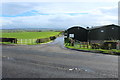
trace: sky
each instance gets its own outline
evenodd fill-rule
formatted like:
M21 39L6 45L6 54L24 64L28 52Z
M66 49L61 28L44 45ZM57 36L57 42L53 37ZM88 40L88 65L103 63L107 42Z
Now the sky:
M2 6L0 6L0 9L2 9L0 13L0 24L3 24L1 25L0 25L3 29L22 28L62 28L66 29L70 27L77 26L85 27L100 26L105 25L114 24L118 25L118 1L114 0L108 1L103 2L103 1L98 2L98 1L77 1L61 1L63 2L57 1L36 1L38 2L32 1L18 1L20 2L13 0L14 1L10 1L4 0L6 1L1 2Z

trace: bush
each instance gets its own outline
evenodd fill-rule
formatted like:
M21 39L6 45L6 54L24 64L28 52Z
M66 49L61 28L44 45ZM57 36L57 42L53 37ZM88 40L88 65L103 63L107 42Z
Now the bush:
M42 43L50 41L50 39L48 38L44 38L40 39L38 39L37 38L36 43Z
M17 38L0 38L0 42L6 42L17 43Z
M50 39L51 40L57 39L56 38L55 36L51 36Z
M108 50L112 49L116 49L117 42L105 42L101 45L101 49L105 49Z
M99 49L100 48L100 44L96 43L92 43L91 45L92 49Z

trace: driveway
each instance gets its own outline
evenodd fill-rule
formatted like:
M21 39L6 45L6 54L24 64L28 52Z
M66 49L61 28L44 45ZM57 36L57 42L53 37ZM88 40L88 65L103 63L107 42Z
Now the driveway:
M3 45L2 48L2 70L2 77L5 78L118 78L118 56L101 54L91 53L87 52L83 52L71 50L64 48L63 43L63 37L58 37L56 40L50 43L38 45L18 45L14 46L10 45Z

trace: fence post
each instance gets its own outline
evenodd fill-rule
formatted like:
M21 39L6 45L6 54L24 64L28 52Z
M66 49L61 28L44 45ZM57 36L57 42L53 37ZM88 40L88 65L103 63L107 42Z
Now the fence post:
M87 48L89 48L89 43L87 41Z
M79 45L80 49L81 47L80 41L79 43L80 47Z
M83 48L85 48L85 42L83 42Z
M118 51L120 48L120 41L117 41L117 45L116 46Z
M33 43L35 43L36 39L33 39Z
M20 44L22 44L22 39L20 39Z
M85 48L87 48L86 41L85 43Z
M33 41L33 44L36 39L33 39L32 43Z
M17 38L15 41L16 45L17 43Z
M33 41L35 40L32 39L32 45L34 42Z
M27 39L25 39L25 44L27 44Z

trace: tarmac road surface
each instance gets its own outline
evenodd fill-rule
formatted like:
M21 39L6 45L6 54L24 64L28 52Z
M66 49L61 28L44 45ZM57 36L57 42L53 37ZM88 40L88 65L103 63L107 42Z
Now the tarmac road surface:
M3 45L2 48L2 77L5 78L118 78L118 56L101 54L95 53L83 52L71 50L64 48L63 43L63 37L59 37L54 41L50 43L46 44L36 45L14 45L16 46L10 45Z

